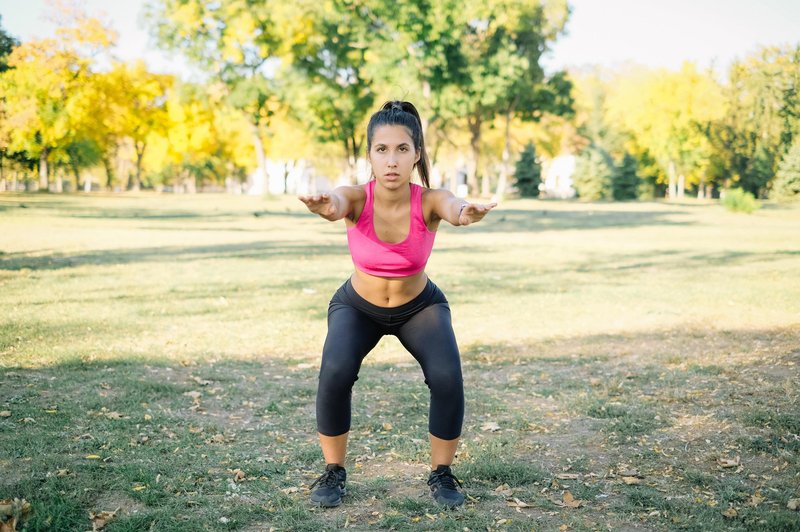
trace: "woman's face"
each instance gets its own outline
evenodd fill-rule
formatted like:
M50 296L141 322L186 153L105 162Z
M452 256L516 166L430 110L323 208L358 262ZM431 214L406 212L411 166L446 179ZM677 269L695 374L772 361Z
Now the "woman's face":
M385 125L377 127L374 131L369 156L370 161L374 175L381 185L391 189L395 189L408 185L414 166L421 156L414 148L413 140L409 131L404 125Z

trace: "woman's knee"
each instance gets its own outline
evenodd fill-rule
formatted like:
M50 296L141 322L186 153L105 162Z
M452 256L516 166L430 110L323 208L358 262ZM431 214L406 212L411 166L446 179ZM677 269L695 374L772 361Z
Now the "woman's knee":
M355 382L358 378L359 367L351 364L343 363L329 362L322 365L319 375L319 390L323 392L349 392Z
M434 370L429 370L428 374L426 378L426 382L432 394L447 397L456 397L463 396L463 379L460 368L454 369L438 368Z

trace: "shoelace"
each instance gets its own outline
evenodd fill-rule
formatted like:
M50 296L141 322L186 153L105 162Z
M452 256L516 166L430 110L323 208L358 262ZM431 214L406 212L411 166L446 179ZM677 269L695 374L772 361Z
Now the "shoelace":
M331 488L336 487L339 483L339 479L336 471L328 470L319 477L309 488L312 488L319 484L324 487Z
M456 489L456 482L459 487L464 487L460 481L453 473L448 470L441 472L434 472L430 479L428 481L428 485L438 484L442 488L454 490Z

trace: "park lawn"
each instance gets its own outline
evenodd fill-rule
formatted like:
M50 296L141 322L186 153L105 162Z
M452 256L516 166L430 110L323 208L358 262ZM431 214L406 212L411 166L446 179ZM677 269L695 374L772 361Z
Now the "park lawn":
M314 436L314 394L328 300L352 269L342 228L306 213L297 199L223 196L3 194L0 201L0 498L28 500L27 530L89 530L102 511L116 512L102 530L315 530L339 528L417 530L799 530L800 514L786 507L800 489L800 207L768 205L751 215L731 214L711 202L585 204L511 199L474 227L441 229L427 272L448 296L462 353L467 401L464 435L454 467L469 498L463 510L442 512L427 495L427 392L420 371L394 338L385 338L367 359L355 389L347 497L341 507L326 511L309 505L308 488L324 467Z

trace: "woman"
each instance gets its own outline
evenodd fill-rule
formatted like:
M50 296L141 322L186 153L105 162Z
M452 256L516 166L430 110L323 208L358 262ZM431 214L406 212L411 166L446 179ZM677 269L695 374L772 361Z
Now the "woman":
M432 470L428 481L433 497L438 503L452 507L463 504L464 498L457 488L458 481L450 469L460 437L464 411L463 385L459 353L452 327L448 303L441 291L430 281L424 271L440 221L444 220L456 226L479 222L496 204L474 204L463 201L446 190L429 189L429 171L419 115L412 103L393 101L385 104L370 119L367 131L367 150L374 177L364 185L338 187L330 193L299 197L311 211L330 221L344 219L355 272L333 296L328 309L328 333L323 349L316 405L317 427L327 471L312 485L311 501L325 507L339 506L345 492L346 472L344 467L351 412L351 392L363 359L384 334L395 335L421 365L430 393L429 431ZM410 183L414 168L425 187Z

